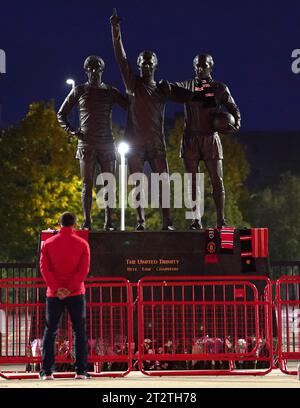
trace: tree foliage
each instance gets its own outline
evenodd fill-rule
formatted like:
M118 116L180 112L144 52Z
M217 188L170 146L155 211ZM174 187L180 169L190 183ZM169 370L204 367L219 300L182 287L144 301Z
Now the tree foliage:
M66 210L73 211L77 214L81 212L80 194L81 184L78 172L78 164L74 157L75 153L75 141L71 144L67 144L67 135L57 123L56 116L52 103L48 104L42 102L30 104L28 113L18 126L11 127L1 133L0 144L1 163L0 168L0 195L1 199L0 216L2 231L0 240L1 260L32 260L35 255L39 232L43 229L57 226L59 215Z
M289 172L281 174L278 184L267 188L260 192L253 192L250 196L245 208L245 212L252 226L257 227L269 227L269 242L270 258L273 260L299 260L300 254L300 249L299 245L300 239L300 177L294 175Z

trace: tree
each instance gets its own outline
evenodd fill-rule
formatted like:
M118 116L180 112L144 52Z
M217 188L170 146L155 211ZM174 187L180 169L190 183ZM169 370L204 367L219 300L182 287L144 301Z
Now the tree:
M39 232L43 229L56 227L59 216L65 210L73 211L77 214L81 214L81 203L80 199L81 185L75 153L75 140L71 144L67 144L67 135L57 123L56 116L52 103L47 104L42 102L30 104L28 113L18 126L11 127L2 132L0 140L0 152L2 160L0 166L0 220L2 228L2 233L0 239L1 261L16 260L28 261L34 259L37 245Z
M260 192L254 192L250 195L246 209L247 209L247 216L253 227L269 227L269 242L270 258L273 260L298 260L300 255L300 214L299 210L300 206L300 177L296 176L289 172L285 172L280 177L278 184L267 188Z

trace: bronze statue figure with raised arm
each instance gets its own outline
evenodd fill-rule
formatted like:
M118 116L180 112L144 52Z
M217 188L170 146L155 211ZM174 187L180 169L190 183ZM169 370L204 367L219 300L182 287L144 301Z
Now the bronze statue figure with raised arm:
M105 65L104 62L100 57L92 55L87 58L84 63L84 69L88 79L86 83L75 87L66 98L60 108L57 114L58 120L61 126L71 135L75 135L78 139L78 144L76 156L80 163L80 169L82 180L82 203L84 218L81 228L91 230L92 224L91 216L92 196L95 168L99 163L101 172L106 172L115 174L116 163L115 148L112 133L112 108L115 103L126 110L128 104L127 98L120 93L117 89L101 81ZM77 131L68 120L68 115L75 106L78 106L79 112L80 127ZM104 229L108 231L114 231L116 228L112 221L112 209L107 205L105 208L105 220Z
M226 225L224 209L225 205L225 192L223 180L223 168L222 164L223 152L221 141L218 132L227 133L238 131L240 127L241 119L240 112L226 85L212 79L211 73L214 63L212 56L208 54L198 54L194 59L193 63L195 74L194 79L181 82L177 82L177 84L198 94L197 99L200 103L186 103L184 107L184 131L181 146L181 156L184 163L185 171L192 174L192 186L191 190L192 200L195 201L197 196L196 174L199 170L200 159L204 161L209 174L212 186L212 193L216 208L217 218L217 227L221 228ZM202 228L200 214L195 211L195 216L190 228L192 230L197 230ZM228 112L223 112L224 108Z
M142 51L137 58L137 63L139 71L139 76L134 73L128 61L122 42L120 24L120 20L115 8L110 19L112 30L112 38L116 59L120 68L123 80L129 99L128 115L125 136L130 146L130 150L128 154L128 165L130 174L143 172L144 168L144 164L147 160L153 173L164 174L168 173L168 166L166 156L166 151L164 131L164 113L166 102L170 100L183 103L189 101L193 97L193 93L181 87L163 80L158 83L154 80L154 74L158 64L158 60L156 54L151 51ZM163 208L162 203L162 189L160 186L159 198L162 216L162 229L170 231L175 229L172 223L170 208ZM145 230L145 216L143 207L138 205L137 212L137 221L136 230ZM165 184L166 191L169 191L169 179L166 177ZM136 186L139 185L137 181Z

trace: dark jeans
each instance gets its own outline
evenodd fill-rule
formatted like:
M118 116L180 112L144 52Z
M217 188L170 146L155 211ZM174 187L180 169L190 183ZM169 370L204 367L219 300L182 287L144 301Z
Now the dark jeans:
M86 333L86 304L84 295L66 297L65 299L61 300L56 297L48 297L46 300L46 325L43 338L42 363L42 370L48 375L53 372L55 364L55 340L61 318L65 308L66 307L70 316L75 337L75 349L76 355L75 366L75 370L78 374L87 370L87 361L88 349Z

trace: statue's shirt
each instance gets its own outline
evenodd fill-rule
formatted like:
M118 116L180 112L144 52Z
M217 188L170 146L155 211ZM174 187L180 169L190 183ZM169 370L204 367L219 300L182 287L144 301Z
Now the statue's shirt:
M240 120L240 112L226 85L209 78L200 82L196 82L195 79L181 82L177 82L177 84L193 92L199 93L199 98L198 103L192 102L185 103L184 108L185 130L185 134L197 132L197 133L205 135L210 135L214 133L212 125L212 114L221 109L223 105L234 117L236 121Z
M128 116L125 134L126 139L132 147L142 148L146 150L156 150L165 151L164 118L165 106L168 101L183 103L186 102L192 98L192 93L185 90L177 85L164 81L164 84L150 83L145 83L141 77L134 75L126 82L126 87L129 100Z
M127 100L116 88L106 85L100 88L92 87L88 84L78 85L74 90L73 89L64 101L57 115L59 123L68 131L72 129L67 119L68 115L74 106L78 106L80 129L83 134L83 138L78 140L78 147L113 145L112 126L112 108L115 103L126 109L128 103Z
M165 105L170 96L168 95L158 88L156 84L145 84L137 75L135 78L134 84L131 89L127 90L129 98L129 105L126 132L125 131L126 138L131 145L135 147L142 147L147 150L157 149L161 150L165 150L164 121L164 117Z
M135 74L130 65L123 47L120 30L112 33L113 42L116 58L119 66L129 99L128 115L125 135L126 139L132 147L145 150L156 150L165 151L164 118L165 105L168 100L181 103L189 101L193 96L192 92L177 85L163 81L163 84L154 82L147 83L145 79Z

